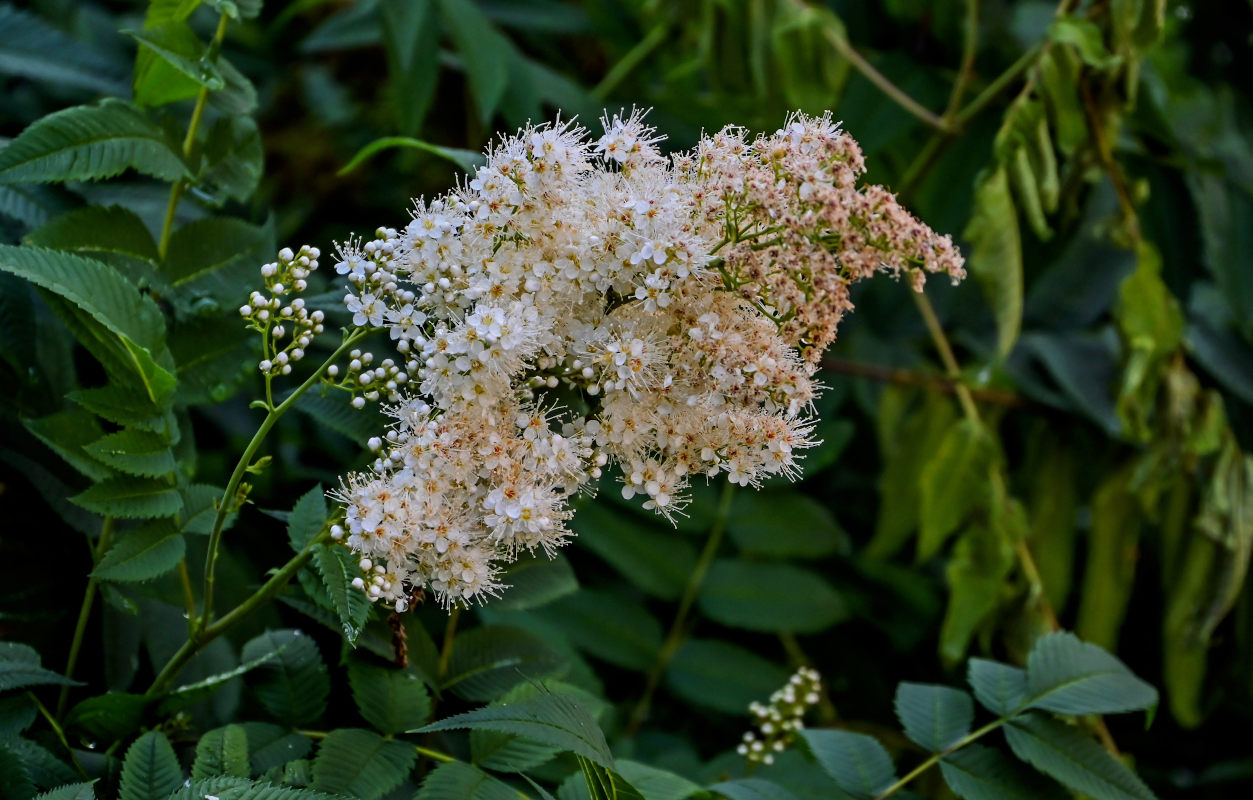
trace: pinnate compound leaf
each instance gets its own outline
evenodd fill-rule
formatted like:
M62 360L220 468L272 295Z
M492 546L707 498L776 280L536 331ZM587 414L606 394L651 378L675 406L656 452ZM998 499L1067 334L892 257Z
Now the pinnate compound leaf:
M1158 693L1154 687L1135 676L1122 661L1096 645L1082 642L1072 633L1061 631L1042 635L1028 656L1027 671L1028 707L1064 714L1106 714L1148 709L1158 704Z
M353 698L363 718L382 734L393 735L419 727L427 722L431 709L430 698L422 678L414 671L406 668L384 667L353 658L348 664L348 676Z
M32 648L26 645L14 642L0 642L0 691L42 685L82 685L78 682L41 667L39 654Z
M1015 755L1066 786L1096 800L1155 800L1155 795L1138 777L1091 738L1072 726L1037 712L1013 719L1005 727L1006 738Z
M293 550L298 553L303 551L322 529L326 521L327 513L324 491L320 484L312 488L297 501L287 520L287 530L289 541Z
M39 183L90 180L112 177L130 169L161 180L172 181L187 175L188 171L181 157L171 146L163 130L128 103L114 99L107 99L95 105L76 106L42 117L23 130L0 154L0 183Z
M351 645L358 637L369 613L370 603L364 591L353 586L351 581L360 575L360 571L346 547L335 545L323 545L314 550L313 561L324 582L333 608L339 618L342 632Z
M163 800L183 782L182 770L171 744L163 733L154 730L146 733L135 741L126 752L120 779L119 800Z
M896 779L895 771L889 754L876 739L870 736L845 731L824 729L806 729L799 734L821 767L833 778L840 789L857 798L868 800L889 787Z
M246 643L241 652L243 662L259 661L272 652L274 656L259 664L256 673L249 683L264 708L278 720L292 727L298 727L318 719L325 710L330 688L330 678L321 654L313 640L295 628L264 632Z
M220 776L247 778L250 773L247 734L243 727L235 724L208 731L203 735L197 744L195 758L192 769L192 780L198 780Z
M945 780L954 793L965 800L1066 800L1070 795L1054 783L1041 780L1039 776L992 748L971 744L944 757L940 762L940 769Z
M182 508L182 496L164 480L120 476L103 481L68 499L81 507L102 515L126 519L150 519L175 516Z
M169 797L168 800L203 800L207 797L213 797L219 800L344 800L344 795L333 795L304 788L297 788L289 786L276 786L267 781L225 776L220 776L199 780L194 780Z
M64 785L35 796L34 800L96 800L96 795L93 788L95 781Z
M86 452L96 459L123 473L143 477L160 477L170 474L178 467L167 437L147 431L127 429L104 436L85 446Z
M1024 669L980 658L970 658L968 665L968 680L979 703L997 716L1008 716L1022 707L1028 697L1027 676Z
M918 745L932 752L940 752L954 745L969 733L974 713L973 701L966 692L945 686L902 682L898 686L895 698L895 710L907 736Z
M544 694L536 697L500 706L492 706L456 715L419 729L418 733L462 729L482 729L514 734L582 756L603 767L613 769L614 761L603 733L585 707L569 696L558 694Z
M416 756L412 745L401 741L385 739L375 732L359 729L338 729L331 732L322 742L313 763L313 788L325 792L340 793L368 800L376 800L396 787L405 779L413 766Z
M143 525L119 535L118 541L110 547L92 573L95 578L119 582L135 582L148 580L159 576L175 568L185 553L185 542L181 534L169 521L163 520Z
M414 800L519 800L519 795L514 789L472 765L455 761L440 765L427 776Z
M818 575L803 568L788 564L751 563L729 559L719 559L712 564L700 589L699 602L702 611L713 620L728 626L763 632L816 633L847 618L848 612L843 601L831 586Z
M114 268L100 261L44 248L0 245L0 269L19 276L63 299L117 338L120 348L151 402L160 406L170 397L176 380L169 370L171 364L164 344L165 326L161 311L152 299L142 294Z

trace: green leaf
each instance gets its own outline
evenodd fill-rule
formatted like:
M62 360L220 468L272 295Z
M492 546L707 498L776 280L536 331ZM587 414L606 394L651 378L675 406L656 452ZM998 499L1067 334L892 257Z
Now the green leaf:
M792 490L768 490L740 493L735 497L727 530L742 552L780 558L817 558L848 549L848 538L827 507L801 492Z
M98 104L73 107L42 117L23 130L0 154L0 183L40 183L98 179L112 177L130 169L161 180L172 181L187 175L187 169L180 155L172 148L163 131L132 106L120 100L106 99Z
M170 742L162 732L153 730L146 733L135 741L126 752L122 767L118 800L165 800L183 781L182 770Z
M743 716L751 703L766 697L786 683L789 674L772 662L738 646L723 641L693 639L686 642L676 654L666 671L666 681L670 689L687 701L728 714Z
M203 163L199 171L199 187L206 199L219 206L229 198L245 203L256 189L264 170L264 150L257 125L250 116L221 117L210 129L203 150Z
M342 632L350 645L356 641L369 614L370 603L364 591L352 586L352 580L360 575L360 570L352 553L345 547L337 545L323 545L314 550L313 561L324 582L333 608L339 618Z
M939 763L944 778L954 793L965 800L1064 800L1070 795L1053 783L1040 780L1039 776L1007 758L997 750L972 743L946 756Z
M582 756L601 766L612 769L615 764L602 731L583 705L566 695L551 693L501 706L492 706L456 715L421 728L417 733L462 729L482 729L514 734Z
M635 761L620 759L617 762L617 772L631 784L647 800L683 800L692 795L703 791L700 786L683 777L672 772Z
M490 121L499 107L509 81L512 64L516 59L516 53L511 42L498 32L482 12L469 0L436 0L444 28L452 39L463 62L468 82L480 122L484 124Z
M561 752L560 748L538 743L513 734L484 729L470 730L469 741L472 762L483 768L501 772L516 773L529 771L550 761ZM524 682L518 684L490 704L494 707L501 707L553 693L570 695L583 704L595 718L599 717L604 706L603 701L573 686L556 681L546 680L541 682Z
M1025 670L1005 664L978 658L970 658L968 665L968 680L979 703L997 716L1009 716L1024 705L1028 697L1027 678Z
M104 436L85 446L85 450L93 457L121 472L140 477L163 477L175 471L178 467L168 437L145 431L128 429Z
M15 738L0 741L0 748L17 757L24 771L36 788L54 786L71 782L82 775L42 745L27 739ZM6 785L0 784L3 789L9 789Z
M0 698L0 739L15 738L27 729L33 722L37 714L37 706L32 698L23 694L18 694Z
M32 648L26 645L14 642L0 642L0 691L33 686L48 685L74 686L83 684L41 667L39 654Z
M954 745L969 733L974 713L973 701L966 692L944 686L903 682L898 685L895 698L895 710L907 736L918 745L932 752L940 752Z
M385 739L372 731L356 729L338 729L330 732L320 745L313 764L313 788L323 791L346 794L366 800L377 800L405 780L413 766L416 756L412 745L401 741Z
M385 150L398 147L419 150L433 154L456 165L464 173L473 174L474 170L485 162L485 158L481 153L460 149L443 147L409 137L383 137L373 141L359 150L336 174L342 176L352 172L376 154Z
M355 657L348 663L348 677L353 699L363 718L379 732L390 736L419 727L427 722L431 711L431 702L423 680L413 669L377 666Z
M206 4L233 19L253 19L259 15L263 4L263 0L204 0Z
M502 598L493 602L493 608L500 610L511 610L520 611L542 607L578 591L578 584L568 560L559 554L550 558L537 557L521 559L511 564L501 573L500 578L509 588Z
M0 269L22 277L62 298L114 336L116 340L108 343L128 363L143 386L149 400L159 405L169 397L174 387L175 379L168 369L169 358L164 346L165 329L163 316L153 300L143 295L113 268L102 262L62 252L37 248L0 245Z
M191 315L218 316L224 311L234 312L246 299L246 288L257 273L260 264L273 257L274 234L271 225L255 226L238 219L225 217L209 217L183 226L175 231L170 239L165 265L166 275L173 289L176 310L183 317Z
M351 407L349 399L344 392L335 392L333 396L325 396L312 392L306 392L297 399L295 408L309 415L318 423L347 437L355 444L363 445L372 437L378 434L385 424L382 416L372 405L360 410Z
M645 800L644 796L633 785L617 772L598 765L579 755L577 759L582 771L591 800Z
M142 219L133 212L120 206L105 206L89 205L63 214L25 237L25 244L71 252L109 262L109 256L118 256L128 259L137 259L154 266L159 260L156 243Z
M1110 474L1097 488L1091 502L1091 521L1076 629L1082 639L1110 650L1116 649L1120 629L1129 607L1139 552L1139 538L1144 519L1138 500L1130 488L1131 468L1127 467Z
M771 632L816 633L848 618L848 611L842 599L828 583L815 573L789 564L776 564L719 559L712 564L701 586L698 598L701 610L710 618L722 624L756 631Z
M1116 657L1095 645L1082 642L1070 632L1060 631L1044 635L1035 644L1028 657L1027 669L1028 707L1074 715L1118 713L1152 708L1158 701L1158 693L1152 686L1137 677Z
M1003 586L1014 564L1014 555L1009 536L998 526L973 524L963 533L954 548L952 558L945 570L950 596L940 633L940 652L945 661L954 665L964 656L972 636L999 606Z
M1003 166L983 176L977 186L973 214L962 234L971 244L967 257L967 266L971 274L980 285L992 308L997 325L997 352L1002 359L1012 350L1021 328L1024 290L1022 242L1016 213L1010 191L1008 174Z
M519 794L509 786L471 765L462 762L454 761L438 765L425 779L413 800L518 800Z
M839 788L856 798L867 800L879 794L896 781L896 775L890 756L878 741L870 736L840 730L807 729L800 731L800 736L818 763L835 781Z
M71 408L36 419L22 419L23 425L28 431L80 473L93 480L102 480L112 476L113 472L86 450L86 446L97 439L103 431L97 419L80 409Z
M389 82L388 91L392 98L400 133L411 135L419 131L433 100L439 80L439 49L440 27L433 3L404 0L383 0L380 9L383 44L388 63Z
M217 504L222 497L223 489L206 484L191 484L182 489L184 504L183 519L183 532L188 533L207 535L212 532L212 526L217 510ZM223 530L229 530L237 517L237 511L227 515L223 523Z
M51 83L111 95L124 94L125 86L116 62L83 40L72 38L35 15L7 4L0 6L0 73L28 78L39 83Z
M69 393L68 398L90 412L116 424L159 433L168 432L170 427L164 414L145 397L124 386L110 384L102 387L76 390Z
M214 91L225 88L225 80L215 63L208 57L209 49L183 21L172 21L138 30L125 29L121 32L135 39L139 45L187 80L170 82L155 67L157 60L138 60L134 87L136 102L142 105L159 105L184 95L188 84Z
M271 653L275 655L258 666L257 671L249 683L261 704L272 716L291 727L298 727L314 721L324 713L330 689L330 679L320 652L311 638L298 630L286 629L262 633L245 644L241 652L241 659L246 662L259 660Z
M15 749L8 746L6 742L0 742L0 786L5 792L5 800L26 800L34 796L36 789L24 759Z
M1061 783L1096 800L1154 800L1155 795L1135 774L1114 758L1092 739L1071 726L1038 713L1032 713L1014 719L1005 726L1006 738L1015 755Z
M142 695L119 692L110 692L85 699L70 710L66 718L66 726L96 741L122 741L134 735L142 727L149 709L154 702L153 698Z
M202 800L206 797L215 797L221 800L345 800L343 795L333 795L308 789L285 786L275 786L267 781L255 781L244 778L220 776L201 780L194 780L169 797L169 800ZM294 762L291 766L302 762Z
M253 774L261 774L307 756L312 749L312 741L307 737L281 726L268 723L246 722L241 725L246 732L250 759L250 766Z
M162 480L121 476L103 481L68 499L81 507L102 515L128 519L147 519L175 516L182 508L182 499L178 491Z
M520 682L555 675L564 669L566 660L535 635L518 628L497 626L482 626L458 635L454 640L450 656L447 675L440 689L449 690L469 700L485 701L494 699Z
M605 504L593 502L579 506L570 526L578 534L575 544L590 550L609 564L635 586L652 595L667 600L677 600L682 593L697 559L695 549L687 542L677 539L671 531L661 532L632 515L616 511Z
M952 425L922 472L920 479L920 537L918 545L918 559L924 561L935 555L948 537L954 532L987 495L988 476L997 459L996 440L983 424L962 417Z
M1073 45L1086 65L1100 69L1105 69L1120 63L1123 59L1110 53L1105 44L1100 27L1094 21L1071 15L1057 17L1048 30L1049 38L1053 42Z
M585 589L547 607L539 616L551 620L566 635L570 642L591 655L615 665L637 670L645 670L656 661L662 645L663 631L661 625L649 611L625 595L604 590Z
M89 782L77 783L61 786L38 795L33 800L97 800L93 787L96 781Z
M195 758L192 769L192 780L199 780L219 776L247 778L250 773L247 736L243 726L233 724L206 732L197 743Z
M64 212L68 205L63 198L63 193L44 186L34 185L0 185L0 219L7 217L31 229L44 225L54 217Z
M327 520L327 511L324 491L320 483L303 495L296 503L287 521L287 530L289 542L294 552L301 553L323 528Z
M180 532L167 520L147 524L119 535L118 541L110 547L91 574L98 579L120 582L135 582L149 580L169 572L181 561L185 552L185 542Z
M257 109L258 103L257 92L251 81L220 53L217 60L217 66L226 83L224 90L209 93L209 105L223 115L235 117L251 114Z
M710 791L714 792L730 800L796 800L796 796L782 787L770 781L759 778L743 778L737 780L721 782L708 787Z

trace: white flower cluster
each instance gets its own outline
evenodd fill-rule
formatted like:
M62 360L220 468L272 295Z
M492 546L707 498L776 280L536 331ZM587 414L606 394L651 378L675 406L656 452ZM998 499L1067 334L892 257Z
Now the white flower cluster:
M308 276L317 269L320 253L317 248L305 246L295 253L288 247L280 251L277 261L263 265L260 269L266 292L252 291L247 304L240 307L239 312L252 329L262 332L265 352L258 369L267 377L290 374L293 363L301 360L315 337L323 332L324 314L321 310L307 311L304 298L296 296L306 289Z
M819 673L812 668L801 666L785 686L771 695L769 704L754 702L750 705L750 712L753 716L758 730L745 732L736 752L752 763L772 764L775 753L782 752L793 740L797 731L804 727L803 719L806 711L820 701L821 681Z
M371 471L348 476L335 496L345 507L345 523L334 533L361 556L361 586L374 598L403 609L411 592L429 587L445 606L497 594L499 567L523 551L552 551L567 539L568 500L613 462L621 468L624 494L665 515L682 512L690 477L726 475L733 483L754 485L772 474L797 475L800 452L812 444L813 370L848 303L847 284L877 269L961 272L952 244L913 219L909 231L886 230L884 221L905 219L890 194L855 188L862 166L856 144L828 119L796 115L775 135L750 141L736 128L705 138L694 151L666 158L656 147L659 138L638 113L603 120L606 134L593 144L569 121L529 128L496 144L467 184L430 202L419 202L404 230L380 228L372 241L343 244L335 270L350 282L345 302L356 326L386 328L405 362L383 376L395 424L371 445L379 454Z

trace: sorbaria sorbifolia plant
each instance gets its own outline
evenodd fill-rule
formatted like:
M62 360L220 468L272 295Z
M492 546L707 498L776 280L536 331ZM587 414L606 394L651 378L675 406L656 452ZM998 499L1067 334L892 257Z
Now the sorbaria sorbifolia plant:
M444 606L482 600L500 591L499 566L526 551L554 552L568 538L569 500L612 464L621 468L623 494L668 517L682 513L689 480L724 475L733 484L754 485L769 475L797 476L801 451L812 445L814 372L842 317L851 309L850 284L881 272L905 277L920 291L928 272L963 278L962 259L951 242L911 216L883 186L858 186L864 167L859 145L827 116L792 115L776 133L754 139L734 126L703 138L693 150L666 157L657 147L660 137L634 113L602 119L605 134L594 143L571 121L528 128L495 144L471 180L443 197L417 203L404 230L380 227L374 240L341 244L335 270L348 280L347 306L358 329L387 328L405 366L356 352L338 384L355 392L354 405L385 397L393 425L369 444L379 453L371 470L348 475L333 496L344 505L344 524L331 532L361 557L357 583L372 598L404 611L413 592L429 588ZM281 307L317 262L318 250L304 248L262 268L271 300L257 292L240 312L268 334L261 370L269 376L300 356L321 321L296 299Z

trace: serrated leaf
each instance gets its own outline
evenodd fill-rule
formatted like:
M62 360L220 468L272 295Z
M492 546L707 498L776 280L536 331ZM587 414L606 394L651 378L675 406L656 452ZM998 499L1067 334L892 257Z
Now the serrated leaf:
M103 431L97 419L81 409L71 408L36 419L22 419L23 426L32 434L81 474L93 480L102 480L112 476L114 472L86 450L86 446L97 439Z
M39 248L0 245L0 269L24 278L61 298L116 338L110 345L128 365L143 386L149 400L159 406L168 399L176 381L168 368L172 365L164 345L165 331L164 318L154 301L142 294L112 267L102 262L58 251Z
M565 659L535 635L518 628L491 626L482 626L458 635L454 640L448 663L448 671L441 685L441 690L449 690L469 700L485 701L494 699L520 682L556 675L565 668Z
M603 590L584 589L548 607L539 613L542 618L552 620L575 646L596 657L616 665L637 670L645 670L656 661L662 647L663 631L661 624L646 608L633 602L628 596Z
M974 714L973 700L966 692L944 686L903 682L898 685L895 698L895 710L907 736L918 745L931 752L940 752L953 746L969 733Z
M348 438L356 444L363 445L385 427L385 420L376 408L368 405L363 409L355 409L350 404L350 400L341 392L337 392L332 396L323 396L313 392L306 392L297 399L295 408L312 417L315 421Z
M156 243L143 220L132 211L120 206L107 206L89 205L66 213L27 235L24 240L26 244L71 252L90 257L112 254L143 260L155 265L159 260Z
M198 780L220 776L247 778L250 773L247 736L245 730L239 725L233 724L206 732L197 743L195 758L192 769L192 780Z
M867 800L879 794L896 781L896 775L890 756L874 737L840 730L806 729L800 732L800 736L821 767L832 777L840 789L856 798Z
M241 657L245 662L260 660L269 653L276 654L262 663L249 683L264 708L278 720L292 727L298 727L318 719L325 710L330 688L330 679L320 652L311 638L298 630L285 629L263 633L249 641L241 650Z
M351 586L353 579L360 576L360 570L353 556L346 547L335 545L323 545L314 550L313 561L324 582L333 608L339 618L342 632L350 645L355 643L368 616L371 605L364 591Z
M140 730L153 699L142 695L120 692L109 692L87 698L70 709L65 722L66 726L96 741L121 741L127 739Z
M298 553L303 551L324 526L327 518L327 512L324 491L319 483L303 495L296 503L287 521L287 530L289 541L293 550Z
M356 729L338 729L330 732L320 745L313 764L313 788L323 791L341 793L368 800L376 800L400 784L412 769L417 754L411 744L395 740L388 740L371 731Z
M42 117L23 130L0 154L0 183L40 183L98 179L112 177L130 169L161 180L172 181L187 175L186 166L181 157L171 146L162 130L131 105L115 99L106 99L98 104L73 107Z
M774 663L743 648L724 641L693 639L685 643L675 655L667 669L665 679L670 689L689 702L729 714L743 716L751 703L767 697L787 681L788 674Z
M362 717L378 731L389 736L419 727L427 722L431 709L431 702L422 678L414 670L380 666L357 659L351 659L348 666L348 676L353 699Z
M217 66L225 81L225 88L209 94L209 105L226 116L240 116L250 114L257 109L258 101L257 92L251 81L220 53L217 60Z
M456 715L418 729L417 733L462 729L482 729L514 734L582 756L601 766L613 769L614 762L603 732L583 705L566 695L551 693L505 705L488 707Z
M307 737L281 726L268 723L252 722L241 723L247 737L251 769L254 774L263 774L270 770L306 756L313 748L312 741Z
M207 796L220 800L344 800L344 795L333 795L308 789L288 786L275 786L267 781L255 781L244 778L219 776L202 780L193 780L169 797L168 800L204 800Z
M647 800L684 800L692 795L703 791L702 787L675 773L636 761L621 759L617 760L617 772L631 784Z
M28 728L33 722L37 713L37 708L33 699L23 693L11 696L0 698L0 739L16 737Z
M245 292L241 290L256 273L259 264L273 256L274 234L271 225L255 226L238 219L225 217L209 217L182 226L171 236L165 264L166 276L172 287L172 298L178 317L202 316L219 317L227 310L233 314L245 298Z
M1015 755L1061 783L1096 800L1155 800L1155 795L1136 775L1115 759L1096 742L1073 727L1041 714L1033 712L1010 721L1004 728L1007 740Z
M122 94L126 89L117 62L82 40L72 38L35 15L6 3L0 7L0 74L20 76L42 83L51 83L111 95Z
M520 611L542 607L578 591L578 584L569 561L563 556L558 554L551 558L538 557L519 559L502 571L499 579L510 588L500 600L493 601L493 608L500 610L511 610Z
M661 532L633 515L618 512L602 503L588 503L579 507L570 525L577 534L576 545L590 550L613 567L634 585L654 596L669 600L679 599L698 557L695 550L687 541L677 540L672 532Z
M8 796L17 800L26 800L34 795L36 790L32 779L20 754L7 746L5 742L0 742L0 785L5 791Z
M217 504L221 499L223 492L221 488L205 484L192 484L181 489L184 502L183 519L183 532L206 535L210 534L217 511ZM224 520L222 530L230 530L239 512L231 512Z
M560 748L536 742L513 734L484 729L475 729L470 731L469 739L472 762L478 766L499 772L516 773L529 771L550 761L561 752ZM555 681L520 683L491 703L492 707L500 707L542 696L548 692L573 695L597 719L601 713L597 706L603 707L603 701L585 693L575 687Z
M0 691L43 685L53 685L74 686L83 684L41 667L39 654L32 648L26 645L14 642L0 642Z
M62 193L53 191L50 187L35 185L0 185L0 217L7 217L20 223L30 229L44 225L56 216L66 211L69 205L62 197Z
M214 91L225 88L225 81L215 63L208 58L208 49L185 22L171 21L163 24L136 30L121 31L136 40L140 45L196 85ZM151 104L149 95L145 91L144 75L136 74L136 101L142 104Z
M135 582L149 580L172 570L183 558L185 551L185 542L180 532L168 521L159 521L119 534L117 541L109 549L91 574L98 579L120 582Z
M71 782L81 775L45 747L33 741L21 738L0 740L0 748L5 749L19 759L25 772L37 788L58 785ZM10 787L0 784L5 790Z
M993 749L975 744L971 744L945 756L940 762L940 768L945 780L954 793L965 800L1064 800L1070 796L1056 784L1040 780L1039 776Z
M962 234L972 245L967 256L967 264L971 274L980 285L992 309L997 325L997 353L1003 359L1012 350L1021 328L1024 288L1022 243L1017 216L1010 190L1008 174L1004 167L999 167L982 178L976 189L973 214Z
M1044 635L1036 643L1028 656L1027 671L1028 707L1073 715L1118 713L1151 708L1158 703L1158 693L1152 686L1135 676L1122 661L1098 646L1082 642L1072 633L1061 631Z
M104 436L85 446L85 450L93 457L123 473L143 477L160 477L168 475L178 468L168 437L145 431L128 429Z
M722 624L756 631L771 632L815 633L824 630L848 617L848 611L842 599L829 584L818 575L803 568L791 565L719 559L712 564L701 586L698 598L701 610L710 618Z
M264 169L264 153L259 131L254 120L248 116L222 117L210 128L203 150L203 164L200 169L198 190L208 195L204 198L219 205L229 199L245 202L255 191Z
M126 519L149 519L174 516L182 509L182 499L177 490L163 480L120 476L102 481L68 499L73 503L98 514Z
M735 497L727 528L729 534L742 552L782 558L816 558L848 549L848 536L839 527L829 509L803 493L793 490L768 490L742 493Z
M584 777L590 800L646 800L639 790L617 772L603 767L590 761L584 757L578 755L577 760Z
M471 765L454 761L439 765L425 779L414 800L518 800L519 795L514 789Z
M35 796L34 800L97 800L93 787L96 781L88 782L76 783L58 787Z
M90 412L114 423L143 430L159 433L167 432L169 428L165 415L143 395L139 395L127 387L111 384L101 387L75 390L67 395L68 398Z
M1028 695L1026 671L1020 668L980 658L970 658L968 665L968 681L979 703L997 716L1008 716L1023 706Z
M951 426L920 475L920 530L918 548L918 559L924 561L935 555L947 539L987 494L989 472L997 458L996 441L983 424L962 417Z
M759 778L743 778L735 780L721 782L708 787L710 791L714 792L730 800L796 800L796 796L778 784Z
M153 730L146 733L137 739L126 752L122 767L119 791L119 800L163 800L183 782L182 770L170 742L162 732Z

